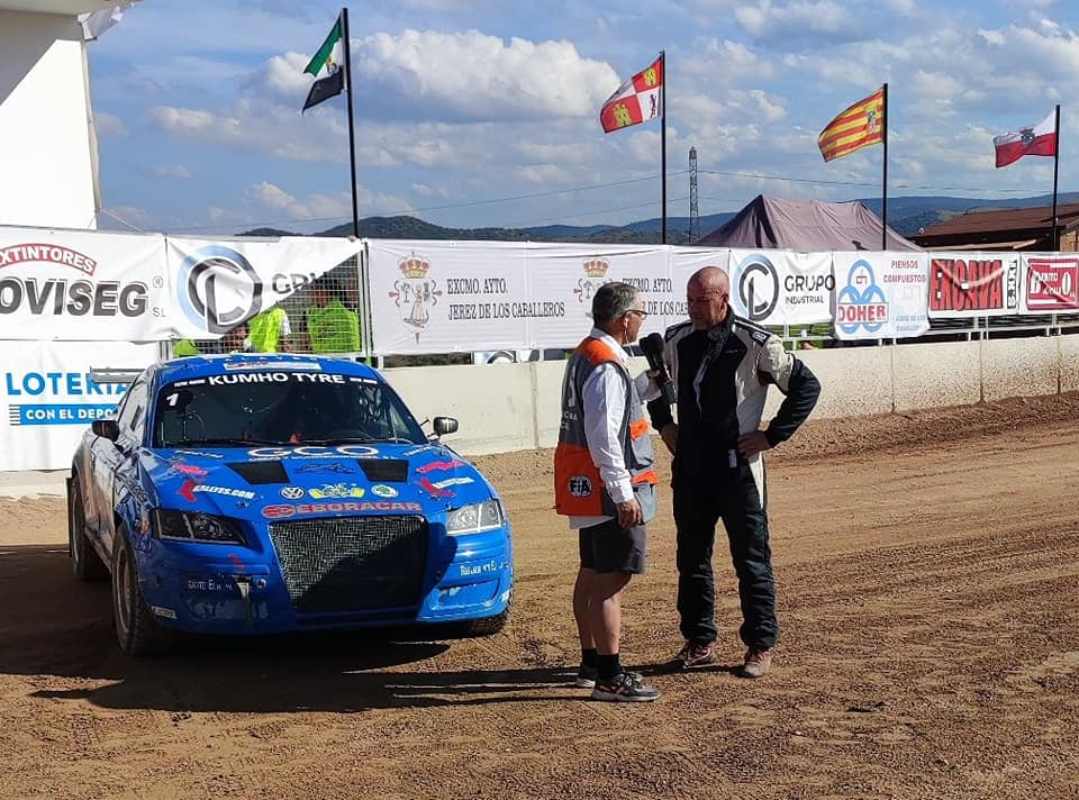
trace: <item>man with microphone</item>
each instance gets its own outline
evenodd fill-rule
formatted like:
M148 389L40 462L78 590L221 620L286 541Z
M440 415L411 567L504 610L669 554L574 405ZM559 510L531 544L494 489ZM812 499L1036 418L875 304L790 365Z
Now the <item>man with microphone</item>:
M582 649L582 660L576 683L581 688L593 687L592 699L619 702L644 702L656 700L659 692L643 683L640 674L624 671L620 659L621 597L632 576L645 570L646 524L654 515L656 474L653 469L653 454L643 402L658 395L646 372L634 379L629 372L629 357L623 347L637 340L646 313L635 286L614 281L599 288L592 300L593 329L568 359L563 385L561 426L555 457L555 494L557 514L569 516L570 527L579 531L580 566L573 593L573 607Z
M784 349L782 340L766 329L733 314L729 305L730 289L728 275L717 267L704 267L691 277L687 286L689 320L666 330L663 357L676 398L678 422L673 421L670 402L659 400L648 403L652 423L675 458L672 466L675 522L677 532L678 608L684 644L673 664L682 669L712 663L717 637L712 559L716 522L723 520L738 581L742 619L740 636L747 649L740 675L757 679L769 671L779 633L767 522L765 472L761 454L789 438L807 418L817 402L821 385L806 365ZM765 430L759 429L769 383L787 396ZM645 353L656 372L654 342Z

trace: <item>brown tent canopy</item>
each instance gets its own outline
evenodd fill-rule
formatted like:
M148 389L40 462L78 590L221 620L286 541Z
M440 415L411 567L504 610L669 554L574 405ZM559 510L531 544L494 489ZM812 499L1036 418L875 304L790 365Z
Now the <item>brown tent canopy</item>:
M759 195L742 209L732 220L694 244L752 249L761 248L787 249L802 252L821 251L880 250L882 224L879 218L858 202L839 203L783 200ZM888 228L888 251L915 251L923 249Z

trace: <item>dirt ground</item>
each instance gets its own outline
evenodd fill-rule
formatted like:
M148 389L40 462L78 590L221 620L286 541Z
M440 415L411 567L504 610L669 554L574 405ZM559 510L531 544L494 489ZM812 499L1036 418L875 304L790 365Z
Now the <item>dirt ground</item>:
M724 546L717 546L721 664L688 674L667 674L662 666L680 646L675 615L674 533L667 490L650 537L650 572L630 585L625 605L624 661L648 674L664 696L652 706L593 703L565 682L579 655L568 604L576 557L575 539L551 509L550 451L478 458L507 500L515 530L517 581L514 614L504 633L475 641L389 641L367 635L193 644L163 660L135 661L120 654L112 637L107 585L77 584L68 572L62 500L0 501L0 798L487 798L1078 798L1079 785L1079 395L960 409L809 425L769 459L772 528L783 632L774 672L756 683L731 674L741 657L734 578Z

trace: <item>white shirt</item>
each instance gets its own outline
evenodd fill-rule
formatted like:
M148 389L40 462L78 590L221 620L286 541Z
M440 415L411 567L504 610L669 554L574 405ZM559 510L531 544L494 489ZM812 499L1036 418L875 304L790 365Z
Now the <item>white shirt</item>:
M583 408L585 433L589 451L608 492L615 503L625 502L633 498L631 475L625 465L625 457L620 436L626 405L626 388L617 366L611 363L605 363L594 369L583 385L581 401ZM595 327L589 335L600 340L615 353L622 365L628 367L630 358L621 345L610 335ZM649 378L646 371L634 379L641 400L647 402L659 396L659 390ZM613 518L610 516L569 516L569 528L576 529L598 525Z

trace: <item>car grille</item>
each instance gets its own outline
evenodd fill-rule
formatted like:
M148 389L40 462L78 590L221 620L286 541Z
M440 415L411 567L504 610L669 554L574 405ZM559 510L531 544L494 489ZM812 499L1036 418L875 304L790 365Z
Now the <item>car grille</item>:
M270 532L293 607L304 613L350 612L414 606L419 602L427 551L428 525L424 519L412 516L372 516L360 518L322 519L270 524Z

